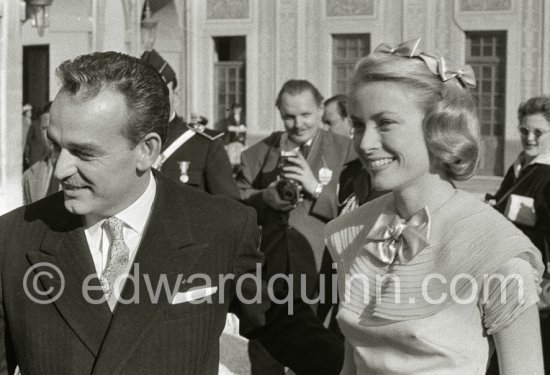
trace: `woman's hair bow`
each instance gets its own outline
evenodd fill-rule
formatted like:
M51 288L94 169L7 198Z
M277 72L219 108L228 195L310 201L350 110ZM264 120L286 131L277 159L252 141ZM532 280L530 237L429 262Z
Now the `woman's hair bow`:
M455 77L463 87L468 88L476 86L475 74L471 66L467 65L460 70L454 71L447 68L444 58L424 53L419 47L421 38L417 38L403 42L393 47L383 43L376 47L373 52L378 53L386 53L409 58L415 57L421 59L432 73L439 76L442 81L445 82Z
M470 88L476 87L476 80L474 71L470 65L465 65L463 68L456 71L447 68L445 60L441 57L438 65L438 72L441 79L445 82L453 78L457 79L463 87Z
M419 45L421 38L418 38L403 42L399 44L394 47L390 47L389 45L383 43L378 46L373 52L389 53L399 56L406 57L410 57L408 58L419 56L422 52Z

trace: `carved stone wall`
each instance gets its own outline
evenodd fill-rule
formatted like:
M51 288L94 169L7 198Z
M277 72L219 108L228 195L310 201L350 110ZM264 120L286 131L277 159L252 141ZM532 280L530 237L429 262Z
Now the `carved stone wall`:
M279 53L278 60L278 87L287 80L296 76L297 72L297 60L296 62L297 46L298 17L297 2L294 0L279 0L277 11L277 49Z
M512 10L512 0L460 0L460 4L459 7L460 11L501 11ZM524 7L526 5L521 5Z
M125 42L128 54L136 56L139 56L141 51L140 38L141 34L140 17L141 19L142 0L121 0L123 6L125 26Z
M375 0L327 0L326 5L326 12L327 16L365 16L374 15Z
M382 42L392 45L402 41L403 39L403 31L402 18L403 9L402 7L403 3L399 1L385 1L380 3L381 10L378 13L383 20L383 36ZM371 40L371 51L377 47L377 43Z
M446 58L451 67L460 67L464 62L464 50L461 45L457 45L457 34L462 34L462 31L454 24L452 16L453 12L453 4L446 1L437 1L436 6L435 33L435 48L434 52Z
M533 96L540 95L541 91L541 67L542 45L541 34L542 36L542 18L543 14L542 7L542 0L524 0L522 7L522 48L521 52L522 60L522 83L521 87L522 91L521 99L525 100Z
M247 124L251 130L259 133L263 133L262 138L265 134L276 130L277 120L276 112L273 105L275 96L277 92L277 67L278 63L277 54L277 27L276 23L277 5L276 1L258 1L258 34L258 96L256 104L258 122L255 124ZM259 141L260 137L257 139L247 138L249 144Z
M249 0L207 0L207 19L211 20L216 19L248 19L250 16L250 9Z
M404 36L403 40L407 40L419 37L426 38L427 31L426 29L427 25L425 20L428 13L428 8L425 0L404 0L404 6L403 13L405 16L403 19L403 30ZM427 43L423 43L424 47Z

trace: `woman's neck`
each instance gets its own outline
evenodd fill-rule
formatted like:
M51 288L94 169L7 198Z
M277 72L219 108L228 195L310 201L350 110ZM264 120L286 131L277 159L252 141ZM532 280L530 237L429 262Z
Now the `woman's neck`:
M530 156L524 153L523 154L521 160L521 164L522 168L526 166L534 159L535 159L535 156Z
M415 213L426 206L431 214L438 209L455 194L455 189L449 181L443 180L439 175L429 174L419 178L402 189L393 190L395 207L399 216L407 220Z

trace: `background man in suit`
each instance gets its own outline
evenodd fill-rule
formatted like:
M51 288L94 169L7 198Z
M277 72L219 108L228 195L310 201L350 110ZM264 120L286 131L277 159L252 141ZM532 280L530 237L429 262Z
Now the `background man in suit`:
M261 251L266 255L266 276L278 274L292 275L297 282L305 274L307 283L301 287L295 283L294 296L313 296L324 250L323 233L325 223L337 216L336 186L343 164L354 157L351 147L351 140L322 129L323 99L316 87L306 80L291 80L284 83L275 102L285 126L285 132L276 132L243 152L240 172L237 181L243 201L255 208L258 215L258 222L262 227ZM251 341L249 349L254 374L279 374L283 371L282 367L272 363L267 367L266 354L257 342ZM299 200L284 200L285 193L281 191L281 180L286 180L288 198L292 193L292 181L297 182ZM287 154L292 156L281 158L282 152Z
M162 74L168 88L170 96L170 119L166 141L163 145L162 152L166 152L183 134L193 135L167 157L162 159L159 169L166 175L175 180L198 188L211 194L222 194L239 200L239 193L232 175L232 168L227 154L224 148L223 133L212 130L199 123L187 124L175 111L175 101L178 85L175 73L171 66L154 50L144 52L141 58Z
M332 351L340 349L327 337L314 336L320 329L310 325L313 336L303 332L304 320L286 320L282 330L277 323L278 313L264 318L267 300L252 304L243 303L253 298L261 285L250 279L244 279L240 288L238 282L221 280L220 275L234 275L236 280L261 265L263 255L257 250L259 238L254 211L227 197L216 197L174 182L150 168L160 152L169 116L168 91L159 73L140 60L114 51L81 56L60 66L58 74L63 86L53 102L48 137L54 146L55 176L65 190L0 217L0 374L12 374L17 364L25 375L74 374L218 374L219 340L228 310L237 313L247 333L256 335L277 354L279 359L299 373L318 373L328 366L335 374L342 361L338 352L336 364L317 358L316 350L333 362ZM287 336L295 330L304 339L295 341ZM202 297L212 298L210 303L194 303ZM300 347L310 345L313 353L305 353ZM265 330L258 328L266 319L269 324Z
M51 101L44 108L40 117L40 121L30 128L35 131L33 137L35 145L42 149L42 158L36 162L28 169L23 173L23 194L24 204L28 204L41 199L60 190L59 184L53 175L52 147L51 143L47 138L47 129L49 125Z
M325 100L324 107L323 121L330 129L330 130L345 137L351 138L351 121L347 109L347 103L348 99L346 95L337 95Z

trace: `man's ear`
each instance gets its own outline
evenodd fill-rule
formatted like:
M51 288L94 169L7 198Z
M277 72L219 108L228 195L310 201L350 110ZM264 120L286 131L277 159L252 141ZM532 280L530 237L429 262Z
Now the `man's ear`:
M160 153L162 145L161 139L158 133L152 132L149 133L137 144L136 149L138 160L137 165L137 169L141 172L145 172L150 169L153 164L156 160Z

